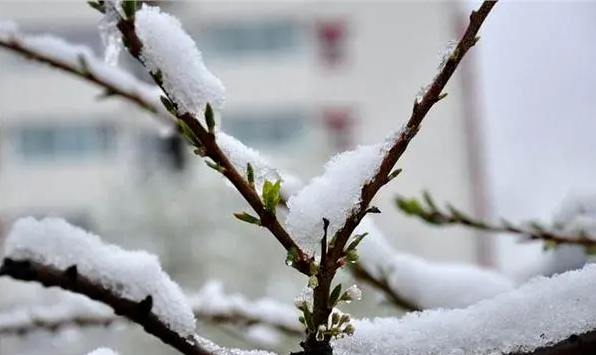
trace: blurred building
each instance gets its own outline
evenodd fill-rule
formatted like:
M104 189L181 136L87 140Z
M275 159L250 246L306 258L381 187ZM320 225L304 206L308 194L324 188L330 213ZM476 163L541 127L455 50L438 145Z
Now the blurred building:
M218 2L166 2L165 9L176 15L198 42L210 69L224 81L228 94L222 126L224 130L269 155L282 166L307 179L321 173L323 164L332 154L358 145L376 142L405 123L410 114L415 94L433 78L438 64L437 56L450 40L460 36L462 20L457 2L386 2L371 4L364 2ZM0 56L0 216L3 228L15 217L26 215L62 215L76 223L93 229L98 205L110 191L110 184L123 179L133 184L158 164L174 171L198 162L187 160L177 141L161 142L150 117L114 98L98 102L99 89L62 73L35 65L2 50ZM394 194L419 195L424 188L432 191L439 201L449 201L477 215L484 214L483 182L478 156L475 108L463 102L462 96L474 94L471 60L467 59L447 90L450 96L431 111L421 132L398 165L405 171L373 202L384 212L375 218L384 230L393 235L396 246L433 259L490 263L491 254L488 242L462 229L436 230L398 214L393 205ZM0 18L16 20L23 31L55 33L74 42L88 44L98 53L102 52L96 25L99 16L82 2L28 3L4 1ZM143 68L123 57L120 63L143 78Z

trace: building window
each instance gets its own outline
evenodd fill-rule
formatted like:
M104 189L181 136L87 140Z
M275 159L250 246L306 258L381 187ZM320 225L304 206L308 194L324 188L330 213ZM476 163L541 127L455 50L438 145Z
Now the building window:
M253 113L241 117L230 114L226 115L226 119L222 121L222 130L238 139L248 146L258 146L263 147L272 146L279 147L291 143L299 138L304 134L306 123L306 116L296 111L278 111L259 114Z
M352 148L354 141L354 134L353 130L355 122L351 110L347 108L327 108L323 110L323 121L325 125L332 148L336 152L342 152Z
M205 27L202 32L198 37L201 41L200 45L209 54L215 56L228 57L236 59L245 57L256 56L267 56L292 53L300 46L302 32L299 24L291 21L271 21L267 22L251 23L216 24Z
M326 19L317 22L317 27L318 49L321 62L328 67L334 67L343 63L344 63L347 55L347 25L345 19Z
M33 126L18 128L15 136L17 140L15 147L19 156L27 160L59 160L77 158L97 157L105 156L112 152L115 147L115 142L116 132L115 127L104 123L89 125L77 124L73 125Z

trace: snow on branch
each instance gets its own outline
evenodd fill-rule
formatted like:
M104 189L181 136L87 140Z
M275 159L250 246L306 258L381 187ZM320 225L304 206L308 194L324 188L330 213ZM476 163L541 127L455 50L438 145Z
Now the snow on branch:
M311 182L289 198L287 205L289 211L285 223L299 245L311 253L318 250L323 233L323 217L329 221L327 233L331 236L335 235L360 201L360 193L363 185L367 183L375 174L388 147L385 143L367 146L361 146L352 151L345 152L335 156L326 164L324 175L314 178Z
M596 265L587 265L582 270L572 271L549 278L539 277L517 289L480 302L465 309L447 310L443 309L411 313L400 319L392 318L379 318L357 322L354 336L338 340L333 344L336 355L437 355L441 354L476 355L519 354L587 354L596 347L596 269Z
M181 27L179 22L170 15L163 13L159 9L144 5L139 11L132 10L131 14L120 19L118 27L122 34L126 47L130 54L144 64L154 80L164 91L166 96L161 99L169 112L176 116L178 125L195 149L196 154L210 159L208 165L223 174L251 206L258 217L241 215L268 229L288 252L295 251L299 256L292 266L303 274L309 275L312 261L298 246L280 223L275 214L275 206L269 206L266 200L274 202L279 199L279 188L270 189L271 195L262 199L251 180L248 167L244 167L247 177L243 175L218 144L216 137L216 130L213 113L210 108L213 104L215 108L223 106L225 91L219 80L204 67L200 53L188 35ZM206 126L199 120L203 114Z
M19 32L16 24L8 22L0 22L0 47L31 60L46 64L63 71L74 75L103 88L105 92L103 96L119 96L154 114L164 122L171 126L170 115L160 102L161 89L154 85L148 85L119 67L109 66L101 59L95 56L90 48L79 44L72 44L58 37L49 34L37 35L27 35Z
M296 336L302 335L304 331L303 327L298 321L298 313L294 307L268 298L249 300L241 294L226 294L220 282L210 281L205 284L202 289L195 294L187 297L187 301L191 308L196 319L200 322L235 325L243 328L258 325L266 326L277 331ZM51 304L16 308L0 314L0 336L14 334L18 335L41 330L55 331L65 327L73 327L108 326L116 322L125 321L116 315L109 307L80 295L65 292L58 302Z
M140 54L141 61L152 74L159 74L164 89L180 111L182 113L198 114L204 110L207 103L219 110L223 107L225 99L225 89L222 82L205 67L201 54L192 38L184 31L178 19L166 13L162 13L159 7L154 7L143 4L141 9L136 12L134 24L139 39L143 45Z
M379 229L369 217L365 217L354 233L369 233L358 246L359 261L353 272L355 276L377 287L387 295L388 300L397 306L409 310L420 310L434 308L457 308L469 306L481 300L489 298L499 294L513 290L515 284L511 280L493 271L474 266L457 263L440 263L427 261L417 256L396 252Z
M430 224L438 226L451 225L461 225L472 228L491 232L512 233L520 235L529 240L543 240L550 245L569 244L575 244L587 247L596 247L596 198L587 196L579 200L573 199L565 201L560 212L555 217L551 227L535 222L530 222L517 226L502 218L500 223L492 223L473 218L450 204L447 205L447 212L439 209L430 194L424 193L422 202L415 198L396 197L396 203L399 209L406 215L417 217Z
M143 326L146 331L185 354L209 354L189 339L194 335L195 325L194 315L179 287L162 271L156 256L142 251L126 251L114 245L103 244L99 237L69 224L62 219L46 218L38 221L33 218L24 218L14 224L6 240L5 249L6 256L0 269L0 276L4 275L25 281L37 281L48 287L54 286L85 295L112 307L117 314L122 315Z

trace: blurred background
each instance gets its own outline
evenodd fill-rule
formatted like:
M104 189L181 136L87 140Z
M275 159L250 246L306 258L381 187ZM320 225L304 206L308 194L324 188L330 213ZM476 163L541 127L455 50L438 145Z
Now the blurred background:
M541 242L520 244L514 236L492 236L456 227L437 229L401 215L394 206L395 194L418 196L426 188L441 202L450 202L477 217L492 219L502 216L514 221L533 219L549 220L565 196L596 191L596 94L592 83L596 82L596 2L500 2L499 3L481 30L482 39L464 60L446 90L450 95L430 111L422 130L398 165L405 172L381 192L374 202L383 212L374 219L398 249L438 261L456 261L496 268L520 283L533 275L550 274L581 266L585 261L583 250L570 247L543 253ZM267 232L236 221L231 214L247 207L238 194L191 153L179 139L161 135L155 119L116 97L98 101L99 89L70 76L39 65L0 48L0 241L17 217L57 215L128 248L143 248L159 254L165 269L188 290L198 290L208 279L220 279L227 290L241 292L253 298L266 296L290 303L307 281L284 265L285 252ZM174 14L197 42L209 69L225 82L227 97L221 129L265 154L280 167L306 180L322 173L324 164L334 153L378 141L407 121L415 95L435 76L440 51L463 33L475 2L421 1L291 1L274 2L230 1L158 2L165 11ZM44 2L0 0L0 20L15 20L23 32L56 34L74 43L85 44L101 57L104 50L96 27L100 16L82 1ZM170 350L140 332L93 329L79 337L69 332L0 339L0 354L37 354L42 343L47 354L80 354L106 344L127 353L165 354ZM0 279L0 310L46 297L41 287ZM396 311L384 305L371 292L349 309L357 317L392 314ZM247 347L246 338L206 326L205 334L227 345ZM141 66L122 52L119 63L144 81L149 79ZM282 345L280 349L296 348L297 343Z

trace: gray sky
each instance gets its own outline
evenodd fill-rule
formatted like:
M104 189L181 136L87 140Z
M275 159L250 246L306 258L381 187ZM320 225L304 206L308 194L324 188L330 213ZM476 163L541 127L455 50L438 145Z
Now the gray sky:
M596 190L596 2L524 2L502 1L495 8L481 32L480 57L482 98L487 120L484 130L493 209L495 213L516 220L537 217L547 220L564 197L570 193ZM540 255L540 247L513 248L512 240L499 239L499 248L503 254L507 254L508 264L519 255L525 261Z

